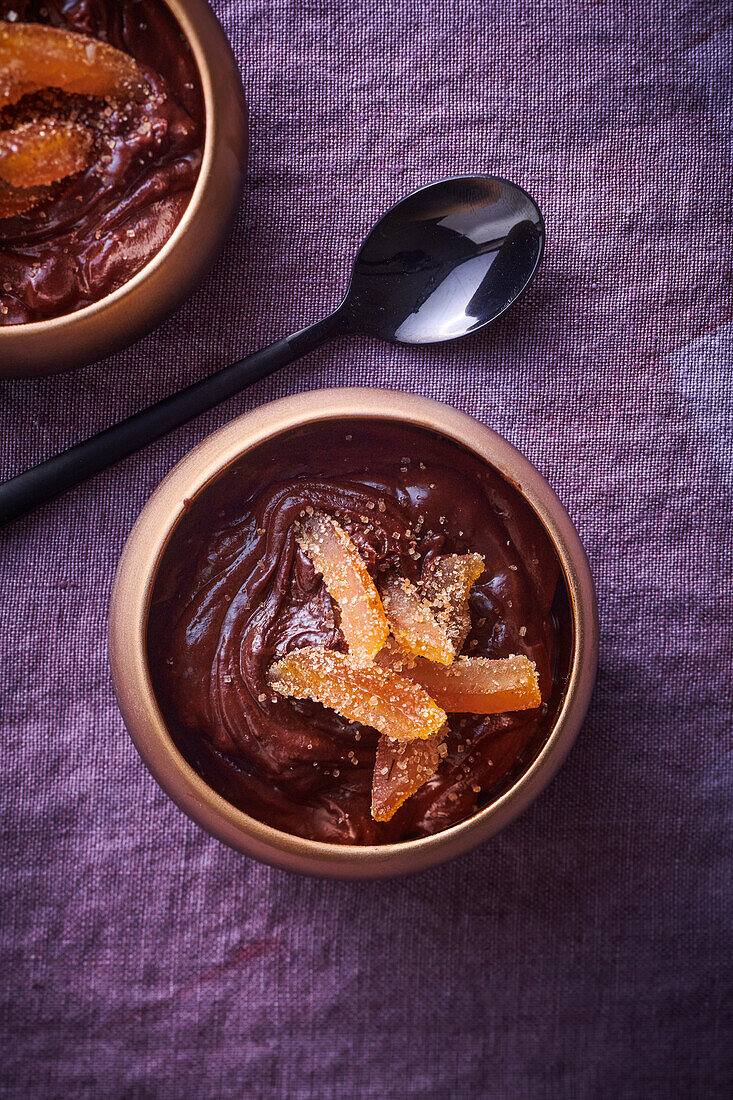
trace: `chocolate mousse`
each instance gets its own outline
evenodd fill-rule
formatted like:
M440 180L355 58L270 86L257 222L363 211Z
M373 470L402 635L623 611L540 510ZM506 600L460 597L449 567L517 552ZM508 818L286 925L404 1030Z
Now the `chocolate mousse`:
M307 838L344 844L380 844L426 836L463 820L495 798L534 757L549 733L563 695L567 636L558 622L557 595L563 588L558 560L544 528L520 493L476 456L436 433L402 425L362 419L308 426L263 444L232 465L189 503L163 555L153 590L148 629L148 655L156 697L179 750L210 786L233 804L271 826ZM383 788L397 772L406 779L397 793Z
M17 325L57 317L82 309L124 285L163 247L179 222L191 198L200 169L204 139L204 105L196 64L186 39L167 7L157 0L0 0L0 325Z

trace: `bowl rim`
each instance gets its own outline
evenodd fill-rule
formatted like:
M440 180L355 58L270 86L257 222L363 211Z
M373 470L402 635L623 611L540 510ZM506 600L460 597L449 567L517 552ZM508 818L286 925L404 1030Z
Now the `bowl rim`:
M475 419L433 399L388 389L357 387L314 390L272 401L233 420L204 439L178 462L146 501L122 552L110 600L109 645L114 687L123 718L136 748L157 782L188 816L227 845L272 865L306 874L346 878L375 878L421 870L467 851L514 820L552 779L574 742L590 702L597 666L598 626L595 590L585 551L564 506L539 471L508 441ZM307 424L353 418L371 418L422 427L452 439L491 465L522 494L541 520L554 545L564 573L570 599L574 636L570 674L559 714L537 757L496 800L462 822L430 836L383 845L343 845L305 839L271 827L233 806L207 785L175 747L155 698L146 658L147 613L160 560L190 499L240 457L267 440Z
M179 221L167 241L144 266L122 285L96 301L77 310L58 316L16 325L0 326L0 345L22 336L28 340L41 333L47 337L87 322L138 292L178 248L192 221L197 220L209 183L216 154L217 126L211 124L217 118L217 105L212 63L207 54L202 37L203 24L214 22L222 38L226 41L224 33L206 0L157 0L168 9L182 32L192 52L198 72L204 106L204 139L202 160L191 197Z

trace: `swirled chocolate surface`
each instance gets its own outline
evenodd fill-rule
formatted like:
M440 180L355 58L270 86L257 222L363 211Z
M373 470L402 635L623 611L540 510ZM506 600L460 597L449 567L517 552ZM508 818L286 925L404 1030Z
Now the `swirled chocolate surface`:
M173 232L190 200L200 169L204 137L204 107L196 64L186 40L168 9L157 0L0 0L0 19L37 22L98 38L134 56L151 89L144 101L125 104L47 90L25 98L0 112L0 130L8 129L37 118L52 117L86 124L94 136L94 154L90 168L53 185L49 199L19 216L0 219L0 325L16 325L65 315L91 304L122 286L160 250Z
M310 426L267 443L234 464L192 502L165 550L154 588L148 630L148 653L156 696L180 751L205 780L229 801L271 826L305 837L347 844L376 844L431 834L465 818L496 795L534 755L548 733L562 693L567 637L556 620L559 563L543 526L517 491L472 454L436 434L405 426L363 420ZM374 577L392 567L416 581L434 554L480 552L487 565L470 598L472 628L462 653L495 658L523 652L536 662L544 704L541 710L487 717L467 715L451 717L448 753L434 778L386 823L373 822L370 812L371 781L378 735L373 729L348 722L316 702L286 700L267 689L266 674L272 659L306 643L345 649L336 611L321 579L295 541L295 523L308 507L337 516L357 545Z

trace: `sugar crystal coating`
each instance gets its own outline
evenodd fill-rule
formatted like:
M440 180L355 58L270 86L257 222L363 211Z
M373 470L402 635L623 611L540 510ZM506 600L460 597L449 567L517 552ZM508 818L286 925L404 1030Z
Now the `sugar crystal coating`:
M395 574L388 574L382 581L381 592L385 611L391 632L402 647L413 654L447 665L455 658L455 649L444 625L439 622L428 603L421 595L417 587L408 580Z
M380 666L391 668L423 686L448 713L494 714L537 708L542 702L535 663L523 655L514 655L506 658L492 659L477 657L459 657L448 667L421 659L407 653L391 642L379 654L377 660Z
M446 721L446 714L418 684L389 669L355 663L349 655L317 646L307 646L288 653L271 665L268 677L269 685L280 694L287 697L313 700L329 707L348 720L367 725L396 740L425 739L436 733Z
M297 538L299 545L313 563L315 569L322 574L327 591L340 610L340 626L352 657L359 662L370 661L384 644L388 634L387 621L379 594L356 547L345 531L329 516L319 511L303 518Z
M455 652L459 652L470 630L471 624L468 602L472 586L484 571L484 559L480 554L469 553L464 555L455 554L439 555L426 565L419 588L421 594L428 603L438 621L442 624L454 646Z
M447 728L443 728L426 740L397 741L383 735L378 742L372 786L372 817L378 821L389 821L405 801L425 784L435 773L441 758L441 748Z
M93 143L93 136L87 127L78 123L64 122L51 118L43 118L10 130L0 131L0 180L14 188L29 188L44 187L76 173L88 166Z
M41 24L0 22L0 108L16 102L26 95L48 88L53 88L69 93L123 99L142 99L148 91L148 85L133 58L108 44L87 36Z

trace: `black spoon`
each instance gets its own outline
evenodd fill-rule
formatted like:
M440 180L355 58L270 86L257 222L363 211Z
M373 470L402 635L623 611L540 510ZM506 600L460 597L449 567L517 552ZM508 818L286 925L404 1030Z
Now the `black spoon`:
M543 250L545 234L543 217L533 199L517 185L496 177L456 177L425 186L392 207L372 229L356 258L347 295L334 313L313 325L215 373L0 485L0 525L10 522L227 399L272 372L306 354L330 338L349 333L367 334L402 344L429 344L457 338L481 329L500 317L517 299L535 275Z

